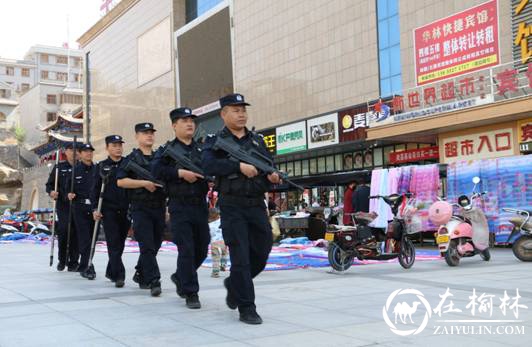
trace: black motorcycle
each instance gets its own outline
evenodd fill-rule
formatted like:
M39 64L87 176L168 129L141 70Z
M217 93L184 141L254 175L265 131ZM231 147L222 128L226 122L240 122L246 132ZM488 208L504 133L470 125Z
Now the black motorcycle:
M395 194L388 196L373 196L369 198L381 198L391 206L394 218L388 225L386 232L379 228L370 227L369 225L377 216L376 212L366 213L360 212L351 214L355 226L339 226L331 225L324 238L329 241L328 258L330 264L333 269L337 271L345 271L350 268L355 257L360 260L386 260L398 258L400 264L403 268L408 269L414 264L415 258L415 249L411 240L407 237L406 224L403 216L399 216L399 208L404 199L409 199L412 194L406 194L400 195Z

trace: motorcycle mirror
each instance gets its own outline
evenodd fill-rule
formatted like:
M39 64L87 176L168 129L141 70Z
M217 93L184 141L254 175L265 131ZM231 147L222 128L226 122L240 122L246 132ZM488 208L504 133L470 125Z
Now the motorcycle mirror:
M474 176L472 180L474 184L476 184L480 183L481 180L480 179L478 176Z

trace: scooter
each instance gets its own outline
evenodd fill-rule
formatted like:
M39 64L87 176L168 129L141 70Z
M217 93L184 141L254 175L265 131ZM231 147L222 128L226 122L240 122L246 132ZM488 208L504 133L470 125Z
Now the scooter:
M404 218L399 213L399 209L402 202L408 196L395 194L388 196L375 196L369 198L381 198L391 206L395 218L389 224L386 233L381 229L370 227L369 224L378 216L375 212L369 213L358 212L351 215L355 226L348 226L328 225L329 228L325 234L325 240L329 241L328 252L328 257L329 263L334 270L342 272L350 268L355 257L360 260L386 260L398 258L400 265L406 269L410 268L413 264L415 260L415 249L411 240L408 238Z
M473 177L474 186L470 197L463 195L459 197L457 204L451 204L442 200L436 202L429 208L429 218L435 224L440 226L435 236L441 255L445 257L446 263L450 266L455 266L459 265L460 259L464 257L471 257L479 254L484 261L489 261L491 257L489 250L489 229L487 220L482 210L474 205L474 201L484 196L487 192L475 192L477 186L480 181L480 177ZM459 213L453 213L453 207L459 207Z
M510 208L504 208L501 210L508 212L517 214L518 216L510 218L510 221L513 225L513 229L506 242L510 243L512 239L514 239L512 249L513 253L519 260L527 262L532 261L532 221L530 218L532 212L530 211ZM519 234L521 235L515 240L514 236L518 235Z

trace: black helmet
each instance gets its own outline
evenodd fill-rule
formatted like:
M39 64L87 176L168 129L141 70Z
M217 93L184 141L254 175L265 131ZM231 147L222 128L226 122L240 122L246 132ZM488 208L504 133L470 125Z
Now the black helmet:
M461 195L458 199L458 204L462 207L466 207L470 205L471 203L471 202L468 196L464 195Z

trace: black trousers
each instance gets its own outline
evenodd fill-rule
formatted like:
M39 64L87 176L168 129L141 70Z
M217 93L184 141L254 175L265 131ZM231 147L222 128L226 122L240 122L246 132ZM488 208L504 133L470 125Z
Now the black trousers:
M160 273L156 257L162 242L162 237L165 226L165 207L157 208L152 208L143 206L139 203L131 204L131 212L135 237L138 242L140 250L140 254L136 269L140 273L141 281L145 284L149 284L155 280L160 280Z
M191 294L199 292L199 286L197 274L197 270L206 258L208 253L208 248L210 241L210 234L208 222L208 208L207 203L200 205L196 205L186 204L170 200L169 206L169 210L171 217L171 228L173 236L173 241L177 245L178 251L176 274L181 285L182 294Z
M57 216L58 218L56 226L56 230L58 238L58 261L72 268L78 265L79 255L77 235L74 221L71 222L70 241L68 260L66 259L67 255L68 229L69 213L70 207L69 203L63 202L58 202L56 206Z
M75 202L73 205L73 215L77 233L78 245L80 256L79 268L80 272L85 271L88 267L91 245L94 227L94 222L91 205Z
M224 240L229 249L231 264L229 282L229 289L238 305L239 311L244 311L251 308L255 308L255 296L253 280L265 267L273 243L271 227L267 215L265 206L242 206L220 203L221 220L221 224Z
M112 281L123 280L125 279L125 268L121 258L124 250L126 237L131 224L127 214L127 210L120 210L103 207L102 206L102 212L103 218L101 223L102 223L105 233L108 254L109 258L106 270L106 277Z

